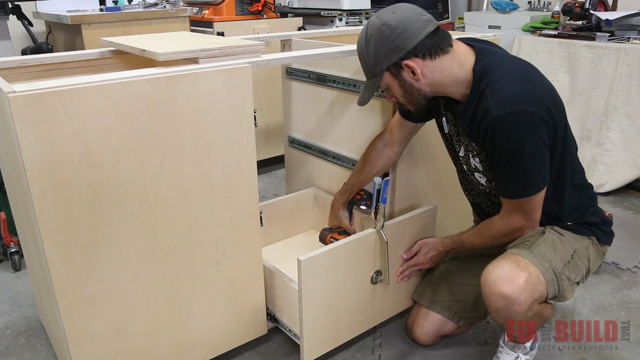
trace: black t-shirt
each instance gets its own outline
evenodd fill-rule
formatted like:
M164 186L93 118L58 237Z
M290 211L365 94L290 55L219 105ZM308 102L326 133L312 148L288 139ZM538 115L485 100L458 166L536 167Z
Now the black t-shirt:
M400 114L408 121L421 123L435 118L444 143L455 166L464 192L479 219L484 220L497 214L501 208L500 196L509 199L520 199L534 195L547 188L539 226L558 226L579 235L594 236L601 244L610 245L613 239L612 222L598 206L594 188L588 181L577 154L577 145L568 123L563 102L554 87L534 66L519 58L511 55L495 44L480 39L462 38L462 42L472 47L477 54L473 70L473 82L467 99L462 103L447 97L434 97L430 101L427 115L418 117L405 108L399 107Z

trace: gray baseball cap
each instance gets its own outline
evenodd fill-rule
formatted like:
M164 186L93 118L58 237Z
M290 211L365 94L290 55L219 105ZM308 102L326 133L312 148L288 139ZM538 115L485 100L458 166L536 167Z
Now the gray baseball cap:
M415 5L404 3L398 3L376 12L366 23L358 38L357 51L360 63L367 80L357 101L358 106L363 106L367 104L379 88L379 84L385 70L404 56L432 31L439 25L436 19L423 9Z

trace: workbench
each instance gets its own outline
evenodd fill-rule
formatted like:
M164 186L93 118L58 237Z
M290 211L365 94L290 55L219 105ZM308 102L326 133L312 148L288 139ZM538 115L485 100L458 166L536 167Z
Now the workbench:
M67 10L44 12L33 11L33 18L45 21L46 32L52 31L47 39L54 47L54 51L59 52L101 48L106 46L100 44L99 39L103 37L132 35L178 31L189 31L189 9L185 8L165 9L134 10L115 12L101 12L88 10L84 11L65 11Z
M640 178L640 125L636 119L640 110L640 45L547 38L536 36L518 36L515 40L512 53L528 61L537 67L554 85L564 102L570 124L578 145L578 154L585 169L588 180L594 185L596 192L606 192L614 190Z
M343 34L335 30L247 36L240 40L283 41L282 48L291 51L238 60L182 59L159 61L114 49L101 49L0 60L0 163L20 236L40 316L59 359L209 359L266 333L268 317L301 345L301 360L314 359L412 305L411 294L421 277L399 284L392 277L404 251L420 238L460 231L471 224L471 213L434 124L424 126L390 174L392 184L384 229L389 245L364 219L355 223L360 232L327 247L318 243L318 233L326 224L333 192L349 177L350 169L296 147L286 146L287 196L259 204L253 118L252 67L288 65L283 70L284 136L313 143L314 147L357 159L373 136L388 122L395 109L383 99L375 97L367 107L356 107L357 93L348 89L311 83L288 76L286 68L304 69L347 78L347 82L364 80L354 49L357 33ZM383 275L382 282L373 282L376 273Z

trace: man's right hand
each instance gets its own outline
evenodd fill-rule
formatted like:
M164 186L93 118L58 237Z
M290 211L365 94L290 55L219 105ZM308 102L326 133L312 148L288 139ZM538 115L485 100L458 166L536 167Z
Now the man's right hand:
M328 222L329 227L340 226L344 229L351 234L354 234L356 231L352 225L352 221L349 216L347 209L347 203L345 202L339 201L338 196L335 196L332 202Z

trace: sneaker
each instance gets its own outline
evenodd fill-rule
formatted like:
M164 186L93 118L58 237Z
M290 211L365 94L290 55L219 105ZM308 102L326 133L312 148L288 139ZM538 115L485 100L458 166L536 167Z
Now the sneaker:
M523 344L512 342L508 342L507 339L506 332L500 339L496 355L494 356L493 360L533 360L535 355L537 351L537 343L536 338L527 343Z

